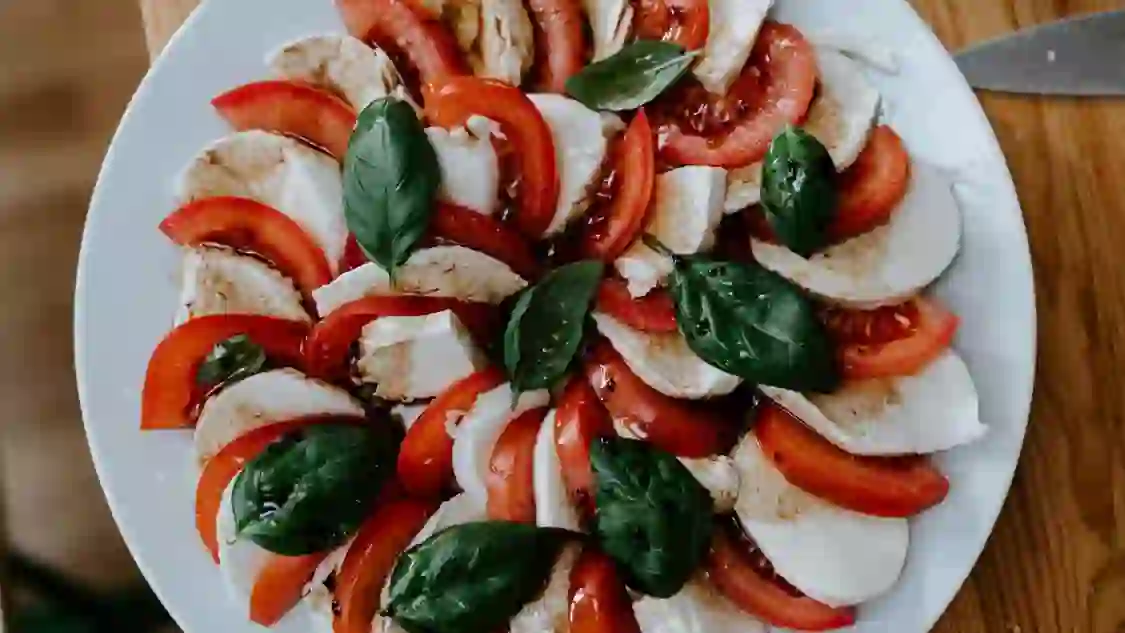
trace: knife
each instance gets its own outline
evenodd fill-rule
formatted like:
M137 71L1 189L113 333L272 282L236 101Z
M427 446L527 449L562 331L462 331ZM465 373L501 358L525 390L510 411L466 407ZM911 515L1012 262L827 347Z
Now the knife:
M972 86L986 90L1031 94L1088 96L1125 96L1125 10L1116 10L1063 20L1031 28L968 48L955 56L959 68Z

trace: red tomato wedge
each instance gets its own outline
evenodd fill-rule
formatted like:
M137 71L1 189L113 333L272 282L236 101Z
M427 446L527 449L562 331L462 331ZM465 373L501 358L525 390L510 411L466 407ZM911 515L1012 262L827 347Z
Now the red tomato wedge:
M721 528L717 528L714 533L712 544L706 566L709 580L724 596L745 612L763 620L772 626L788 628L804 631L823 631L841 628L854 624L856 617L855 609L850 607L834 608L802 595L772 578L741 549L739 543Z
M492 367L473 374L455 383L429 404L410 428L400 448L397 464L397 473L404 488L413 494L424 497L438 497L449 487L453 480L452 452L453 440L447 429L449 422L454 419L459 422L461 416L470 410L480 395L495 388L504 383L506 379L502 372Z
M190 203L173 212L160 225L161 231L178 245L191 246L213 243L259 254L294 281L306 296L332 280L331 268L322 250L296 222L280 211L251 199L225 196L205 198Z
M762 28L747 64L727 95L720 97L710 94L697 83L689 80L663 98L657 107L660 114L659 134L664 140L661 149L661 158L671 165L708 165L732 168L748 165L764 157L773 138L784 126L799 123L806 115L814 95L817 81L817 69L813 48L797 29L788 25L766 22Z
M236 335L244 334L264 349L267 356L276 363L288 366L301 367L303 363L302 346L309 332L309 326L304 323L256 315L213 315L191 319L168 334L155 349L149 361L142 396L141 430L181 429L194 427L193 408L204 395L196 383L196 375L201 364L217 344Z
M670 41L678 44L688 51L704 48L710 29L710 11L706 0L639 0L636 4L636 16L634 20L634 32L639 39L650 39Z
M364 326L376 319L391 316L417 316L452 310L469 330L480 340L489 340L489 333L494 326L496 314L493 306L444 298L416 296L373 296L354 301L338 308L313 327L305 346L305 359L308 374L328 381L347 377L347 361L351 346L360 338Z
M702 404L669 397L651 388L632 372L621 356L604 340L595 345L585 364L585 372L587 379L614 419L619 420L637 436L670 453L683 457L705 457L727 452L735 440L736 426Z
M613 172L607 180L612 191L612 199L589 210L580 239L580 251L585 258L611 262L624 253L641 232L653 192L655 180L655 150L653 133L643 108L636 114L622 138L612 149Z
M565 82L584 67L587 55L584 31L585 20L580 0L526 0L535 29L536 57L536 84L542 91L565 93Z
M594 440L615 435L609 414L584 376L579 375L571 378L558 401L555 422L556 451L560 460L562 474L572 501L592 516L594 508L594 477L590 463L590 448Z
M381 590L399 555L422 528L439 505L437 501L403 498L382 502L361 527L349 548L344 561L336 577L334 597L339 609L334 621L333 633L370 633L379 606Z
M889 126L879 126L874 131L855 163L842 173L838 184L839 198L836 219L829 228L829 233L833 241L838 242L863 234L887 222L907 193L910 177L910 159L900 137Z
M457 244L486 254L506 264L520 276L530 280L539 277L540 267L530 246L523 235L497 220L472 210L448 203L438 203L430 221L430 232L436 238Z
M240 131L256 129L285 134L303 139L322 148L340 160L346 155L349 140L357 119L356 111L341 98L327 91L302 82L283 80L268 80L244 85L214 98L211 103L233 128Z
M487 512L489 520L535 523L536 511L533 483L534 450L537 437L547 411L542 408L527 411L510 421L498 439L490 459L490 467L484 482L488 491Z
M569 595L569 633L639 633L639 628L633 613L632 603L612 560L600 551L587 546L571 571Z
M835 505L868 515L887 517L911 517L939 503L948 495L949 481L925 457L860 457L844 452L807 427L787 411L771 402L762 405L757 416L754 432L764 452L789 482L807 492Z
M480 115L496 121L513 149L513 157L518 169L515 221L520 230L530 239L536 240L542 237L552 221L558 200L560 183L555 151L551 130L532 101L519 89L499 81L472 77L456 77L431 88L425 96L426 115L436 124L445 127L461 126L471 115Z
M416 73L422 86L439 83L450 77L467 74L469 70L454 37L442 23L414 0L335 0L349 33L367 42L372 42L392 55L400 72L408 69L400 62L405 59L409 64L409 70Z
M840 308L828 308L822 312L822 319L829 334L837 344L843 378L852 380L895 377L915 374L942 354L950 347L959 325L959 318L934 299L918 297L905 303L871 310L851 310Z
M338 266L341 275L362 266L370 261L364 252L353 234L349 234L345 244L345 248Z
M302 599L305 586L311 578L317 568L329 552L322 552L301 556L290 556L272 555L263 567L255 581L250 595L250 619L257 624L267 627L273 626Z
M616 319L637 330L658 333L668 333L677 331L674 306L669 294L664 289L657 289L640 298L633 298L625 282L618 278L606 278L599 286L597 297L597 309L608 314Z

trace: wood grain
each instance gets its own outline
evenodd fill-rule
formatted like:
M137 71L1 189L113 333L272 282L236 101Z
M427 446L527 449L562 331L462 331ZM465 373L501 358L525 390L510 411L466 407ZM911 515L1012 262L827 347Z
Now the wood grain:
M1125 633L1125 388L1121 369L1125 367L1125 186L1125 102L983 95L982 100L1007 156L1024 209L1036 271L1039 315L1039 369L1028 440L1012 492L989 545L969 580L934 632L939 633ZM912 3L951 50L1020 28L1079 13L1120 7L1119 0L916 0ZM144 0L150 42L161 45L192 0Z

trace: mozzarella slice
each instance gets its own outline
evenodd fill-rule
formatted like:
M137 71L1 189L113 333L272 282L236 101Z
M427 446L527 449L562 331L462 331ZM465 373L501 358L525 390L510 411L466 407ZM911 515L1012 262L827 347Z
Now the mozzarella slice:
M967 367L954 351L948 351L915 375L895 378L860 381L846 384L834 394L804 394L762 385L763 392L839 448L856 455L889 455L926 454L942 451L978 440L985 434L986 428L980 421L977 393Z
M886 225L825 250L806 259L782 246L752 239L753 254L760 264L830 302L858 308L871 308L900 302L916 294L939 277L952 262L959 248L961 232L961 215L949 181L937 168L916 161L911 167L911 180L905 198Z
M607 338L633 372L651 387L669 396L677 398L698 399L729 394L741 383L741 379L708 364L691 350L681 333L648 333L635 330L604 313L594 313L594 318L599 332Z
M623 48L632 28L634 9L629 0L583 0L583 6L590 24L593 43L593 61L600 61L617 53Z
M306 82L325 87L343 96L358 112L377 99L392 96L413 103L401 77L388 55L380 49L370 47L360 40L347 35L335 34L322 34L307 37L288 43L269 55L266 62L274 74L281 78Z
M312 577L303 590L304 597L302 602L307 608L309 619L310 628L320 633L332 633L335 616L333 606L335 601L335 597L328 583L341 569L349 549L355 538L336 549L324 559L314 572Z
M439 313L417 316L379 318L365 326L360 339L360 354L356 364L363 382L376 384L376 395L384 399L409 401L435 397L443 392L454 382L488 366L488 359L474 344L468 331L453 313L447 310Z
M619 127L617 117L606 117L574 100L558 94L530 94L529 97L544 118L552 133L560 179L560 191L557 209L548 230L548 234L555 234L563 230L568 223L585 213L590 203L590 196L598 181L608 148L608 138Z
M542 527L555 527L578 532L582 531L578 513L571 501L563 478L561 462L557 452L555 433L556 412L552 410L545 418L538 434L534 449L533 468L533 485L536 513L536 524Z
M726 95L731 85L741 72L749 57L758 33L774 0L710 0L708 4L710 28L702 58L693 69L695 76L708 91L720 95Z
M428 407L428 403L420 404L402 404L392 407L391 414L396 415L403 425L404 429L408 431Z
M344 390L310 378L293 369L279 369L256 374L226 387L204 402L194 434L195 451L200 463L206 462L230 442L250 431L272 424L310 416L364 416L364 407Z
M225 249L213 248L185 249L182 274L181 307L177 317L177 324L196 317L223 314L256 314L306 322L312 320L303 305L303 299L291 280L260 260Z
M320 314L326 315L345 304L368 296L392 294L433 296L496 304L526 287L528 283L502 262L482 253L460 246L438 246L417 251L397 272L396 286L392 286L389 274L376 263L369 263L342 275L330 283L314 291L313 296Z
M744 438L734 454L735 463L740 472L741 486L735 511L742 526L772 564L779 575L809 597L833 607L858 604L883 594L895 584L905 563L909 540L908 525L906 519L871 517L837 507L819 499L790 484L764 453L751 432Z
M512 619L509 626L509 633L566 633L569 629L569 605L570 575L580 553L580 546L574 542L564 548L554 566L550 577L542 595L535 600L526 604Z
M335 159L294 139L266 132L253 130L234 134L215 142L196 156L178 179L176 194L179 202L184 203L210 196L235 196L251 198L277 209L297 222L323 250L334 272L343 253L347 235L343 206L342 176L339 165Z
M516 86L520 85L523 75L531 66L534 60L534 38L531 21L526 9L520 0L481 0L479 58L473 60L475 74L500 80Z
M479 396L474 406L461 420L456 429L453 450L453 463L456 482L465 493L482 503L487 502L487 490L485 482L494 446L509 422L528 410L548 406L551 395L545 390L521 393L517 399L508 382L496 388Z
M219 572L228 594L234 602L244 609L249 617L249 601L256 579L274 555L248 539L236 539L237 530L231 499L234 483L233 479L224 491L216 521L216 531L219 560Z
M441 172L441 188L439 192L441 199L489 216L496 210L499 190L499 161L491 140L494 122L481 117L470 117L466 126L448 130L438 127L427 128L426 133L437 156Z
M717 456L713 457L695 459L687 458L678 458L681 462L710 494L715 504L715 512L719 514L727 513L733 510L738 494L740 486L740 475L732 459L726 456Z
M709 249L713 245L715 232L723 215L723 205L726 194L726 169L705 166L689 166L671 170L657 176L652 204L648 214L646 232L655 237L668 248L678 254L692 254ZM638 240L615 263L615 267L627 282L630 293L635 297L644 296L662 282L673 269L671 259L655 252Z
M634 614L642 633L764 633L768 630L765 625L739 609L716 590L704 577L700 576L688 582L678 593L667 599L662 599L646 596L633 603Z

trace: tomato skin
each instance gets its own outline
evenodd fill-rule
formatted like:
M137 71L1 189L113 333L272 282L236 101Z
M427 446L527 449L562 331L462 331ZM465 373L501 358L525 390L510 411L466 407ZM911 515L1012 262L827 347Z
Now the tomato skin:
M609 414L584 376L579 375L571 378L558 401L555 422L556 449L561 465L562 475L572 502L592 516L594 509L594 477L590 463L590 447L595 439L616 435Z
M724 596L742 610L774 626L806 631L823 631L841 628L854 624L856 619L855 609L851 607L837 608L830 607L806 596L794 596L769 578L762 576L739 549L738 544L721 528L715 530L706 566L709 580Z
M939 503L948 495L949 481L924 457L862 457L849 454L822 438L787 411L769 401L760 407L754 429L755 436L764 451L788 482L811 494L835 505L867 515L885 517L911 517Z
M250 620L258 624L270 628L302 600L304 588L329 551L300 556L285 556L272 554L255 580L250 597Z
M349 233L345 243L345 247L338 266L340 275L365 265L370 261L362 249L354 235Z
M519 174L515 220L522 233L530 239L536 240L542 237L552 221L558 200L560 183L552 132L532 101L519 89L496 80L471 77L456 77L430 88L425 94L425 108L427 116L436 124L445 127L461 126L471 115L481 115L498 122L502 132L514 149L513 155Z
M341 98L325 90L302 82L286 80L267 80L244 85L213 98L212 105L234 129L241 131L257 129L298 137L324 149L335 157L342 160L346 154L349 140L357 119L356 111Z
M333 625L333 633L370 633L373 620L378 612L381 590L399 555L422 528L439 505L438 501L403 498L388 500L380 504L359 530L336 577L334 597L340 608Z
M535 37L537 53L537 84L542 91L565 94L565 82L584 67L586 55L583 9L578 0L527 0L526 3L536 30Z
M636 239L642 230L655 184L655 150L653 133L647 116L642 108L634 117L620 142L613 150L615 177L619 184L614 196L605 208L592 210L581 234L579 248L583 257L610 263L623 254Z
M540 275L540 267L529 244L522 234L509 228L500 221L472 210L448 203L438 203L430 221L430 232L436 237L486 254L506 264L515 272L526 279L533 280Z
M634 29L638 39L653 39L673 42L688 50L701 49L705 46L710 29L710 11L706 0L639 0L636 4L637 13L634 22Z
M733 444L737 430L736 425L729 422L716 412L701 404L672 398L651 388L632 372L622 357L604 340L596 344L585 365L586 378L613 418L619 420L635 434L661 449L678 456L699 458L725 453Z
M525 412L509 422L498 439L490 459L490 467L484 482L488 491L487 512L489 520L536 523L536 509L533 485L534 450L538 434L548 409L540 408Z
M833 309L826 318L828 332L836 342L843 378L850 380L860 380L903 376L915 374L941 355L950 347L959 325L959 318L934 299L917 297L906 303L870 311ZM853 331L840 332L844 330L853 329L858 325L870 329L883 330L882 336L885 340L865 338Z
M829 226L829 234L833 242L840 242L867 232L887 222L908 191L910 176L910 159L901 139L890 127L883 125L876 128L855 163L842 173L839 182L839 197L836 220Z
M185 246L199 246L209 243L217 243L234 249L254 252L264 257L284 274L293 279L300 290L308 297L313 290L330 282L332 278L331 268L321 249L295 221L280 211L249 198L221 196L205 198L186 204L165 218L159 226L160 230L175 243Z
M667 291L657 288L642 298L633 298L623 280L616 278L605 278L599 287L596 301L598 310L606 313L630 327L640 331L658 333L670 333L678 330L673 303Z
M634 614L631 601L614 563L608 556L588 545L583 551L570 574L569 605L569 633L640 633Z
M309 324L259 315L210 315L192 319L174 329L160 342L150 358L142 395L141 430L160 430L194 428L193 407L205 395L196 384L196 377L199 367L217 344L235 335L246 334L253 341L264 348L267 357L284 366L303 367L302 346L309 332Z

